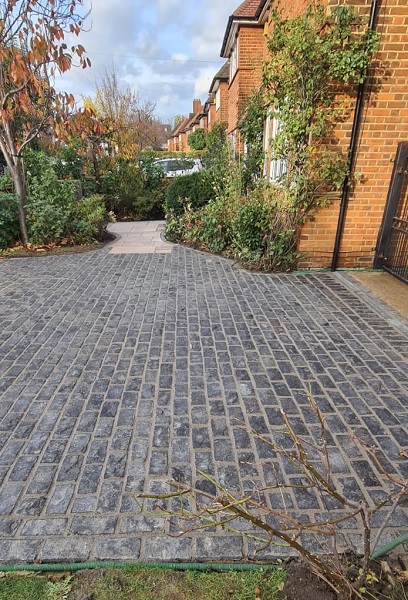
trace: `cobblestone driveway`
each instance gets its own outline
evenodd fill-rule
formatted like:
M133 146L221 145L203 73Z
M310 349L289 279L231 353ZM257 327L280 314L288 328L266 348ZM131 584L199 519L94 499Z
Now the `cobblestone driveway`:
M364 452L357 452L349 436L351 430L379 447L388 470L407 476L407 460L397 454L407 443L408 339L331 274L287 275L250 274L234 268L230 262L176 246L170 255L109 255L107 249L83 255L1 261L0 266L0 370L0 561L9 563L38 560L134 559L233 560L252 555L253 546L236 534L217 531L176 538L166 536L168 523L138 514L133 495L142 490L154 489L172 477L190 479L197 468L214 475L228 487L247 490L270 483L266 449L240 428L241 421L259 431L276 433L281 423L280 408L286 411L300 434L313 433L317 427L306 398L309 386L327 419L336 482L350 493L376 499L384 492L382 480ZM321 498L300 488L286 495L286 503L306 519L323 512ZM387 535L400 531L407 522L402 506L391 520ZM347 541L356 541L352 531L344 530ZM282 554L282 548L271 548L270 554ZM296 477L289 469L286 476L293 481Z

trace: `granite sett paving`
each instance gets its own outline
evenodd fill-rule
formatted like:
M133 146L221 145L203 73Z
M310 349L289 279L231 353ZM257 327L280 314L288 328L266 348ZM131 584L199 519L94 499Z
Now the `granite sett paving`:
M86 254L0 261L0 563L100 560L240 560L254 557L254 542L221 529L169 537L170 525L166 520L139 513L134 496L141 491L167 490L170 478L205 485L199 469L218 479L226 488L245 492L270 484L275 468L287 482L299 483L299 477L286 463L271 455L268 446L248 434L249 427L280 442L283 408L299 434L307 437L318 434L317 424L307 397L310 390L326 417L334 482L352 497L375 501L390 488L364 449L356 447L350 437L352 432L379 449L379 455L390 473L408 478L408 461L398 451L408 445L408 338L405 332L375 309L332 273L260 275L240 270L227 260L178 246L161 253L111 253L112 246ZM265 491L266 501L276 507L285 500L285 506L307 521L338 510L337 505L327 506L313 490L294 488L283 495ZM399 506L383 534L384 541L407 527L407 507ZM343 528L343 544L358 546L360 542L351 525ZM267 558L285 555L284 548L273 546L261 556ZM373 520L374 529L382 523L382 513Z

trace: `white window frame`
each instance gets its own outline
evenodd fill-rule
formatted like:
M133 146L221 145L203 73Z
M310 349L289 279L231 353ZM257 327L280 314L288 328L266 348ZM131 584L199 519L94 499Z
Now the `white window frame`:
M235 75L238 69L239 58L238 51L239 51L238 44L239 38L237 38L231 52L230 59L230 82L231 82Z
M220 86L219 86L216 93L215 99L216 111L217 111L220 109L221 105L221 90Z
M236 152L237 140L237 131L235 130L232 132L231 132L229 136L232 149L234 153Z
M287 171L287 161L284 159L273 158L270 154L270 142L280 133L282 125L279 119L268 114L265 124L264 147L265 157L263 175L268 178L271 183L278 183L280 179Z

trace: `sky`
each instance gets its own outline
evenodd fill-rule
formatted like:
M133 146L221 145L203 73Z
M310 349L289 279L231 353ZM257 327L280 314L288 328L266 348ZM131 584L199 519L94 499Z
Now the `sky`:
M163 122L173 124L175 114L187 114L192 111L192 102L195 97L205 102L213 78L225 61L219 55L229 16L241 5L239 0L93 0L91 13L85 23L88 30L80 34L76 41L84 46L93 66L86 69L73 68L56 84L58 88L73 94L79 103L82 96L94 96L96 84L103 76L106 69L115 71L122 85L134 89L142 102L150 101L155 103L155 114Z

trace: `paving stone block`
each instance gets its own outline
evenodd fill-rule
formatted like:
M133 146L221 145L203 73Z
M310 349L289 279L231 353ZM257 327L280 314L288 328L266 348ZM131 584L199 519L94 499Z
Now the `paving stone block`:
M134 561L138 559L140 555L140 549L141 543L139 539L135 538L130 539L124 538L118 538L114 539L98 540L95 544L93 555L95 560L111 560L114 555L118 561Z
M243 556L243 537L234 535L236 536L229 536L211 537L207 536L197 539L197 558L200 560L210 560L216 562L221 559L242 560Z
M57 481L75 481L78 477L81 470L82 465L83 461L83 456L77 455L67 455L64 459L57 477Z
M145 539L144 552L144 556L146 560L166 561L170 562L177 561L189 560L192 555L192 539L184 537L180 539L165 537L154 538L150 537Z
M67 523L67 519L63 518L58 518L56 519L42 519L30 520L26 521L23 527L21 532L21 536L42 536L46 537L56 535L62 537L64 536Z
M81 537L76 539L68 538L55 540L53 539L45 541L39 553L39 558L43 563L50 562L60 562L64 563L73 562L82 562L90 559L91 542Z
M71 484L61 484L56 486L51 496L46 509L47 514L66 514L68 507L70 503L75 490L75 486Z
M70 529L71 533L75 535L101 535L114 533L117 521L117 517L100 517L74 516Z
M0 539L0 564L16 564L33 563L38 555L42 542L41 540L4 540Z

